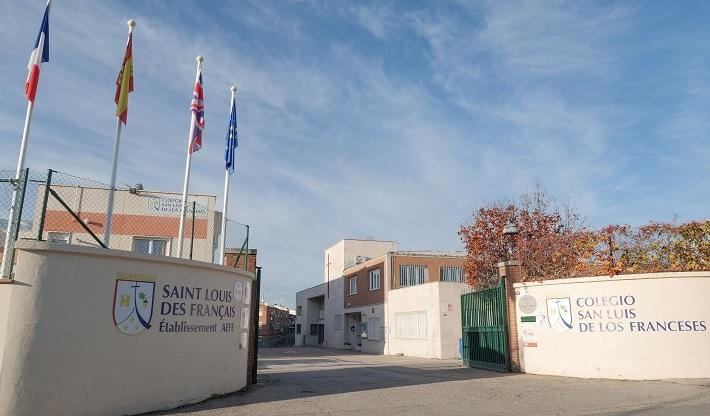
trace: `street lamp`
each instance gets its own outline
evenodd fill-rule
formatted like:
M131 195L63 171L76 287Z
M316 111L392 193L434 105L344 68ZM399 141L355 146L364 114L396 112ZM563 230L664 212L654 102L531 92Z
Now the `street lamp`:
M516 225L511 222L507 222L509 223L506 223L503 229L503 234L507 236L513 236L517 234L518 234L518 229Z
M503 232L504 238L508 239L507 244L507 251L508 257L507 261L511 259L513 253L514 237L519 233L518 229L516 225L510 221L508 221L503 228Z

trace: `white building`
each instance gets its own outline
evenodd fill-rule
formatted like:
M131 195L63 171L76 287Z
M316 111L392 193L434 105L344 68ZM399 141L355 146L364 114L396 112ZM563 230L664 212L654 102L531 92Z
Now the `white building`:
M296 345L318 345L333 348L353 349L369 353L394 354L436 358L459 358L459 341L461 337L460 296L468 287L463 280L463 252L426 252L396 251L395 241L343 240L325 251L325 270L323 283L297 293Z

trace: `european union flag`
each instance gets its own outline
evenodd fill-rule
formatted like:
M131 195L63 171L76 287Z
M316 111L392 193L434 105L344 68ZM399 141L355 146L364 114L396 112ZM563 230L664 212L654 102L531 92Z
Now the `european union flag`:
M233 96L231 107L230 121L226 138L225 161L225 168L231 175L234 171L235 159L234 161L235 150L238 146L237 125L236 102L236 96Z

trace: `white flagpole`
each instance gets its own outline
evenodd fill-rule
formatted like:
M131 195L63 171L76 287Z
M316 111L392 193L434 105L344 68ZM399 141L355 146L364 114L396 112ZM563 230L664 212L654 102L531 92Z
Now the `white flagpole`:
M192 132L196 122L195 114L191 112L191 123L188 135L188 141L186 162L184 183L182 199L180 220L178 242L178 257L182 259L184 236L184 226L186 215L187 198L188 192L191 158ZM195 81L197 83L204 57L201 55L196 56L197 65Z
M229 183L230 175L228 170L225 165L225 174L224 195L222 215L221 234L221 240L220 245L221 251L221 255L219 264L224 266L224 262L226 247L226 231L227 215L228 201ZM234 84L230 88L231 94L230 117L235 103L235 97L237 88ZM230 135L231 133L231 120L230 122ZM231 136L229 139L231 140Z
M229 170L225 167L225 179L224 188L223 207L222 214L221 233L220 250L221 254L219 262L220 265L224 265L224 260L225 254L227 214L228 203L229 181L230 177ZM230 88L231 93L230 118L235 101L235 95L238 88L233 84ZM231 135L231 120L230 123L230 132L227 134ZM232 138L228 136L228 141Z
M122 124L120 117L117 115L117 123L113 154L112 169L109 194L107 206L106 217L104 227L104 236L103 240L106 247L109 247L112 224L112 218L114 203L115 186L117 173L117 167L120 143ZM136 24L134 20L130 19L127 23L128 27L128 35L130 36Z
M225 248L226 240L227 208L228 204L228 200L229 182L230 176L228 170L225 169L224 197L223 206L222 216L221 231L221 240L220 245L221 251L221 255L219 264L224 266L224 259L226 247Z
M13 253L15 240L13 220L19 207L16 205L19 203L18 192L19 181L22 173L25 167L25 163L28 140L30 129L34 102L28 100L28 105L24 125L19 156L15 178L14 190L12 196L3 252L2 263L0 266L0 278L11 278L9 274L13 259L11 258Z

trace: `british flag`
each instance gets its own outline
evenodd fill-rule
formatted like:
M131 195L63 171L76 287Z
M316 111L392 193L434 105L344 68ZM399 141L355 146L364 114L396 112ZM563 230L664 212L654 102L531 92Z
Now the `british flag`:
M205 126L204 111L202 78L201 69L200 69L194 89L193 96L190 107L194 117L194 122L190 136L191 136L190 151L191 154L201 149L202 145L202 134Z

